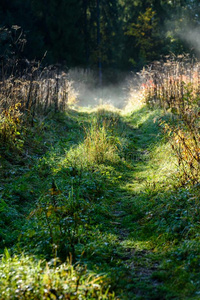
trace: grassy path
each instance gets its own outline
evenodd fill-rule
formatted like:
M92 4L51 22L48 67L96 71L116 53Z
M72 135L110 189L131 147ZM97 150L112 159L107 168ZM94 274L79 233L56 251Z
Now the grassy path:
M82 299L114 299L111 293L115 292L115 299L134 300L173 299L198 299L198 290L200 286L198 279L198 252L199 242L193 238L193 245L190 237L191 231L199 226L193 220L193 208L187 207L186 216L183 212L188 199L198 199L199 189L176 189L173 184L172 176L176 171L169 145L162 135L158 120L162 117L162 111L150 111L144 107L128 115L121 115L117 112L101 110L94 112L82 112L72 111L65 115L61 114L40 122L29 133L25 146L27 150L23 155L10 160L9 156L3 161L4 171L1 169L2 186L1 190L0 215L2 224L0 234L0 246L2 250L5 246L15 253L24 253L48 260L58 257L64 262L71 252L75 264L87 265L88 272L99 276L103 273L102 286L110 286L110 292L103 298L95 296L86 296ZM73 292L67 299L80 299ZM54 296L62 292L57 290ZM186 239L189 244L184 244Z
M151 183L155 178L156 168L159 169L159 166L154 165L155 170L152 173L148 172L151 167L151 161L152 153L159 144L159 134L160 130L157 123L155 122L158 112L147 112L144 108L137 112L135 118L133 114L130 118L124 118L125 129L127 141L125 152L126 162L124 168L119 169L122 178L120 184L115 187L114 201L111 207L111 224L116 235L119 245L118 251L120 260L120 264L126 268L122 277L119 281L121 299L170 299L170 291L168 291L169 297L162 285L162 280L158 279L153 276L158 270L161 260L159 255L155 252L150 239L145 234L141 229L143 226L142 222L146 214L146 208L149 197L148 192L152 190ZM146 195L148 199L145 199L145 193ZM149 188L149 191L145 190Z

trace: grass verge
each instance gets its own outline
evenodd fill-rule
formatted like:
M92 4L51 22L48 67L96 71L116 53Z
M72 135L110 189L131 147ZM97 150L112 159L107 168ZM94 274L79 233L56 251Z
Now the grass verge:
M47 269L46 264L59 258L60 262L55 264L59 275L69 255L72 259L74 276L80 276L76 265L87 266L87 271L82 278L80 290L84 290L83 299L89 299L90 291L93 299L112 299L114 290L116 299L198 299L199 285L199 263L200 259L199 246L199 184L181 186L176 160L171 151L170 146L159 125L161 119L171 118L160 110L150 110L145 106L131 113L122 116L117 112L101 110L94 112L85 112L69 111L67 115L58 113L54 119L45 120L41 126L34 126L32 134L25 144L26 155L10 162L2 158L1 180L2 184L0 200L1 227L0 232L2 254L4 247L8 247L13 254L25 253L23 257L3 258L1 264L2 270L11 264L16 265L16 275L27 266L27 276L21 275L25 279L20 287L20 294L28 284L25 278L34 277L28 261L37 269L39 260L43 260L42 275L36 282L41 288L39 294L54 298L68 295L64 288L64 284L74 287L70 280L63 283L62 276L58 275L57 284L45 286ZM10 288L10 292L15 293L17 280L12 286L8 275L4 281L0 279L0 285L4 291L6 283ZM100 278L100 273L104 276L99 286L90 285L94 277ZM74 290L67 299L80 299ZM51 297L48 293L52 288L54 292ZM49 272L55 272L54 264ZM70 268L68 263L64 268ZM88 292L83 289L87 286Z

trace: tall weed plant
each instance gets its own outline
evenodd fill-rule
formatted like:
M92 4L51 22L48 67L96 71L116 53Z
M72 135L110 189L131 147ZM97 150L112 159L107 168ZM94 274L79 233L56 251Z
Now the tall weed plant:
M81 169L86 167L90 167L94 165L109 163L118 163L120 159L119 157L120 141L118 138L113 136L110 131L112 127L108 125L107 121L100 122L97 118L94 118L91 123L90 127L85 129L85 137L83 143L73 150L73 148L67 153L66 160L71 166L74 169Z
M94 119L89 129L86 129L86 135L83 146L83 150L86 158L88 162L92 164L94 163L98 164L102 164L108 162L115 163L119 161L118 151L118 147L121 143L108 133L108 129L105 122L102 123L104 124L99 124L96 119Z

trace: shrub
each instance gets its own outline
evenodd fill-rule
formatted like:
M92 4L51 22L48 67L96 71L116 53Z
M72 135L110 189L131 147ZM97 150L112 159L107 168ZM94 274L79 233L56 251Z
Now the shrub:
M3 111L0 115L0 135L1 147L5 149L9 149L21 151L24 143L21 132L21 122L20 118L21 114L19 109L20 105L20 103L18 103L14 105L9 107L8 109Z

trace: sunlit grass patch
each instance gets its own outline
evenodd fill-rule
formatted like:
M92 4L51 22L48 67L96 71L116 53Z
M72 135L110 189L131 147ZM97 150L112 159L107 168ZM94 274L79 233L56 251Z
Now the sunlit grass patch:
M151 250L151 243L148 241L141 241L133 239L128 239L123 241L119 244L126 249L128 248L129 249L134 249L134 251L138 251Z
M99 125L98 123L94 122L91 127L87 132L86 130L86 137L84 143L84 148L86 156L88 161L93 162L99 164L104 163L107 161L113 162L117 162L119 159L117 145L118 147L120 143L121 142L112 136L109 136L108 131L105 124Z
M91 166L96 163L96 165L106 163L106 162L115 163L119 162L120 159L118 153L120 144L120 140L118 138L111 135L107 126L106 123L100 124L95 118L92 122L90 127L85 129L85 138L82 144L75 148L71 148L69 152L67 152L66 157L66 161L69 161L73 166L73 168L81 168L84 166Z
M115 299L114 294L109 292L109 287L106 283L106 275L96 275L95 273L88 271L84 265L78 265L74 266L69 262L59 264L59 262L55 260L48 262L42 261L30 256L21 255L21 257L17 256L11 257L6 250L0 262L0 299L3 300L22 299L26 300L33 299Z
M115 105L109 104L101 104L91 110L91 112L94 112L98 114L100 112L120 113L122 111L114 106Z
M123 114L127 114L132 113L142 108L145 104L144 92L141 90L135 88L135 84L131 85L131 83L130 82L129 89L129 90L127 102L123 110Z
M172 149L176 155L180 170L179 175L182 185L189 184L195 184L199 182L200 160L199 151L200 147L199 136L199 115L200 111L199 104L199 61L194 62L188 55L182 55L175 58L173 57L168 57L160 63L161 62L156 62L145 70L145 69L141 72L141 76L143 79L142 89L143 87L145 101L148 105L150 107L154 109L158 107L162 108L166 111L171 112L173 118L173 122L165 121L161 123L163 128L170 138Z
M155 188L157 184L163 184L167 181L172 183L173 179L177 172L176 160L174 155L171 150L170 144L168 142L166 143L160 143L160 145L155 146L155 148L151 151L153 152L147 153L146 163L148 159L148 162L141 172L139 176L140 177L141 175L146 178L146 183L148 187L148 184L154 185L154 189Z

